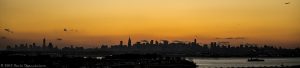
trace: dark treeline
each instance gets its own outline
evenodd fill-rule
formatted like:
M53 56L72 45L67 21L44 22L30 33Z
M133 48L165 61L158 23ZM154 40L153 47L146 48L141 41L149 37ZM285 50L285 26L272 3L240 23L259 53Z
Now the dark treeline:
M163 55L176 56L193 56L214 57L247 57L251 56L264 57L300 57L300 48L289 49L287 48L276 47L264 45L259 47L258 45L252 44L241 44L238 46L232 46L227 42L212 42L209 44L200 44L196 42L195 38L193 42L184 43L186 42L177 41L169 43L169 41L167 40L157 41L151 40L149 41L145 40L141 42L137 42L133 44L132 45L131 40L129 37L127 45L124 45L122 40L119 45L102 45L98 47L94 48L75 47L73 46L68 47L58 48L50 43L46 46L46 41L47 40L43 39L43 45L39 46L34 43L30 44L23 44L12 46L7 46L7 51L13 51L32 54L40 54L45 53L50 54L61 55L59 54L78 56L99 56L117 54L123 54L130 53L139 54L154 53Z
M192 62L179 57L165 57L155 54L132 54L112 55L99 58L91 57L77 57L61 56L41 55L30 56L28 55L21 55L3 54L4 53L0 54L0 67L3 68L196 68L196 64Z

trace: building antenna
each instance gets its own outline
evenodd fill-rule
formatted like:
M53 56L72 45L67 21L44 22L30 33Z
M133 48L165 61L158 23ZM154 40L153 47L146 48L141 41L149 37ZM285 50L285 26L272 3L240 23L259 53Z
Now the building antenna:
M198 34L197 32L194 36L194 42L197 42L196 38L197 39L199 40L199 38L197 34ZM199 42L198 42L199 44L201 43Z

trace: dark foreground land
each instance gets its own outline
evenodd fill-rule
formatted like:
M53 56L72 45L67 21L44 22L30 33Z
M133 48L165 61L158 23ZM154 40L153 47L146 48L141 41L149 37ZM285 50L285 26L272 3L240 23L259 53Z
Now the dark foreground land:
M9 54L5 53L7 54L1 54L0 57L0 68L50 68L196 68L196 64L192 62L179 57L165 57L155 54L130 54L114 55L102 57L92 58L94 57L83 57L65 56L61 56L41 55L37 55L33 56L21 54Z
M168 56L161 54L123 54L107 55L102 57L88 56L72 54L57 54L54 52L40 52L42 53L36 52L26 52L6 51L0 51L0 68L199 68L194 62L190 61L187 60L181 57L172 56ZM234 68L300 68L300 64L295 66L281 66L261 67L231 67Z

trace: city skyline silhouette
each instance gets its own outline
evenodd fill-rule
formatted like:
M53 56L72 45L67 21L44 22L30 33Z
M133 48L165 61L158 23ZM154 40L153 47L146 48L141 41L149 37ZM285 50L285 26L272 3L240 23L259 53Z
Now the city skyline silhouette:
M183 43L187 44L191 42L189 41L195 41L195 39L198 39L196 42L198 42L198 44L205 45L210 44L212 42L216 42L221 44L225 43L232 46L238 46L242 44L251 44L255 45L259 47L263 47L263 45L266 45L274 47L289 48L300 48L298 47L285 47L286 44L261 44L253 42L248 42L243 40L247 39L243 37L235 37L219 38L219 37L214 39L211 41L206 41L204 42L198 38L195 38L186 40L174 39L176 40L159 39L149 39L135 40L133 37L133 40L129 36L127 40L109 40L99 41L94 43L88 44L91 46L87 46L83 43L87 43L85 42L80 42L84 44L78 44L70 42L63 42L66 40L62 38L55 38L57 39L52 38L51 40L47 39L48 42L55 42L53 43L59 47L57 48L61 48L66 46L70 46L70 45L83 47L88 48L93 48L98 47L102 45L114 46L123 43L128 45L132 45L133 43L128 44L130 43L128 42L132 42L132 40L134 43L138 42L146 42L155 41L160 43L166 41L170 42L171 43ZM47 43L44 43L46 39L46 37L44 37L43 41L24 41L16 43L12 42L8 43L5 45L2 44L2 49L5 49L5 46L17 45L21 44L25 44L34 43L43 46L47 45ZM109 42L107 43L102 43L104 42ZM5 37L4 37L5 39L7 38ZM126 41L127 43L125 43ZM270 43L272 43L271 41ZM5 41L4 42L5 44Z
M8 45L5 50L7 51L11 51L22 52L22 51L29 52L53 52L62 51L72 55L72 51L77 52L77 55L86 53L87 52L95 51L97 55L98 51L99 52L101 57L101 52L103 51L107 52L107 55L112 54L125 54L129 53L136 54L148 54L146 53L153 54L151 53L155 54L174 55L172 54L179 56L193 56L224 57L245 57L250 55L251 51L255 51L254 54L260 57L296 57L300 56L299 52L297 53L300 49L300 48L286 48L263 45L260 46L256 44L251 44L247 43L245 44L241 44L238 46L233 46L228 42L210 42L210 44L201 44L195 39L192 41L187 42L177 41L171 42L167 40L149 40L151 41L144 40L136 42L132 42L130 36L127 41L127 45L121 41L116 45L106 45L100 44L99 46L91 48L86 48L82 46L70 45L65 47L59 48L51 42L47 41L46 38L42 38L42 45L38 45L35 43L29 43L22 44ZM93 55L95 54L86 54L83 56ZM230 54L232 53L230 52L236 52L234 53ZM105 52L104 55L106 54Z
M300 68L300 0L0 0L0 68Z

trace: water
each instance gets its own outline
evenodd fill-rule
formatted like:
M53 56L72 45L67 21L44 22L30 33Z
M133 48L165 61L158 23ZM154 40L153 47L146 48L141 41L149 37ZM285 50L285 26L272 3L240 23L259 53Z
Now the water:
M255 67L272 66L279 66L283 65L285 66L300 65L300 57L298 58L260 58L265 60L266 61L256 62L248 62L247 59L249 58L205 58L193 57L189 57L185 59L190 60L194 62L198 65L198 68L206 68L223 67Z

